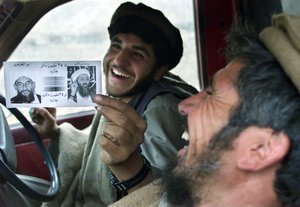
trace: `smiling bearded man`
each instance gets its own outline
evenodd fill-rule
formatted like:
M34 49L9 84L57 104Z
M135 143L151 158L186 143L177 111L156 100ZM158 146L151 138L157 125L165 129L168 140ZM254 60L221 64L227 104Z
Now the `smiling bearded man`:
M11 103L40 103L41 101L41 97L40 95L35 93L35 89L36 85L34 81L30 78L26 76L21 76L17 78L14 84L14 88L16 89L17 93L17 95L16 96L11 98Z
M108 29L110 40L110 45L103 60L103 70L107 93L111 98L105 98L96 95L93 100L99 106L91 127L85 131L80 131L66 123L57 126L55 119L46 109L35 109L32 119L36 122L40 133L51 138L50 149L51 153L59 167L60 180L62 184L59 195L52 201L43 204L43 206L106 206L125 196L136 188L145 185L147 180L152 176L152 166L156 169L163 169L176 155L177 151L187 143L181 138L186 120L177 110L178 102L198 92L197 90L169 71L177 66L183 54L183 45L180 31L166 18L162 12L141 3L137 4L126 2L119 6L113 15ZM139 114L143 118L137 118L135 113ZM119 108L117 115L113 112ZM128 107L134 111L123 109Z

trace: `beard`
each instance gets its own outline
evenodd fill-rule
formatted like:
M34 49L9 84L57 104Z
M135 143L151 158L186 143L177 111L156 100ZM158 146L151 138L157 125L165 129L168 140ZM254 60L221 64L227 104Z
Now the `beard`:
M83 86L79 85L78 88L78 92L82 97L86 97L90 96L90 92L88 87L87 86Z
M167 195L168 205L169 207L176 206L193 206L193 202L191 194L190 184L189 183L189 179L185 176L181 174L175 173L174 170L176 168L177 164L178 163L174 162L165 168L162 174L162 179L161 181L164 188L164 193L165 191Z
M198 158L194 165L190 166L186 166L184 163L184 160L178 160L177 163L173 162L162 174L162 185L164 189L167 194L167 198L169 206L192 206L196 204L200 204L204 197L204 193L207 192L208 187L213 186L215 181L214 178L219 174L220 170L220 159L225 151L220 148L214 149L210 143L204 152Z
M35 97L34 98L34 94L31 90L28 94L29 95L23 95L23 93L21 92L18 93L18 98L20 101L21 102L26 103L30 103L34 101Z

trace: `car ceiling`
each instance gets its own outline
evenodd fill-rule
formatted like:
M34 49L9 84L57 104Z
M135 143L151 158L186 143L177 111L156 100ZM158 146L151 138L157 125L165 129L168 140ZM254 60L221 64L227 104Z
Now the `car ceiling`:
M7 60L17 46L22 40L39 19L46 13L57 6L72 0L0 0L0 55L0 69L2 66L3 62Z

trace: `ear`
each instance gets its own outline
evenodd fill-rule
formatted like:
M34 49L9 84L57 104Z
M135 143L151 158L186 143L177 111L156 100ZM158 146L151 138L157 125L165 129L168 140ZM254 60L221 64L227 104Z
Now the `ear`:
M169 65L164 65L158 68L157 69L155 72L153 77L154 81L159 81L162 77L162 76L168 72L169 70Z
M268 128L250 127L243 131L240 135L237 140L236 146L238 150L237 161L237 167L243 170L250 171L257 171L265 169L278 164L282 161L288 152L290 145L290 141L288 137L285 133L281 132L276 132L272 129Z

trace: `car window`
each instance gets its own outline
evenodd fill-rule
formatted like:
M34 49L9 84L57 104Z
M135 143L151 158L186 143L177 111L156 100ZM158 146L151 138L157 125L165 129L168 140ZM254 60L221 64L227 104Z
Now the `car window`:
M289 14L300 16L300 11L299 0L281 0L283 11Z
M34 27L28 34L10 57L8 61L49 61L82 60L102 60L105 53L109 45L109 37L107 31L111 16L117 7L124 1L116 0L78 0L69 2L54 9L44 16ZM180 30L183 38L184 46L184 52L182 60L179 64L172 72L179 75L185 80L194 86L199 90L198 72L196 57L196 51L194 23L193 4L192 0L171 1L167 0L143 0L143 3L161 10ZM60 115L75 113L81 111L94 109L92 107L76 108L58 108L57 114ZM29 109L21 109L27 117ZM0 85L1 92L4 93L4 86ZM3 76L1 77L0 83L3 84ZM132 2L137 3L141 1L132 0ZM3 75L3 70L1 70L1 74Z

